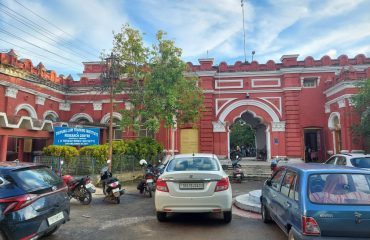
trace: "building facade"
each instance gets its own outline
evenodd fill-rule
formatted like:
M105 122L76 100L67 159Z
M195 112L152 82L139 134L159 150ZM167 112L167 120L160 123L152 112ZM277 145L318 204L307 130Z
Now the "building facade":
M223 62L216 66L211 59L200 59L198 65L188 64L193 74L199 77L199 85L204 91L204 108L197 128L167 129L162 128L154 137L162 143L168 152L182 153L189 152L206 152L228 157L230 153L230 126L240 117L256 131L256 147L258 151L265 151L268 159L277 156L292 158L313 159L323 160L330 154L345 150L351 151L364 149L364 142L360 139L352 139L351 126L358 121L358 116L353 110L350 99L357 92L356 83L370 78L370 59L359 53L353 60L344 55L335 59L325 56L318 60L308 57L301 61L297 61L298 55L284 55L278 64L271 60L264 64L254 61L250 63L237 62L232 66ZM53 143L53 130L55 126L79 126L100 128L100 143L106 143L108 138L109 108L109 94L101 91L100 75L105 69L104 62L84 62L84 71L77 82L70 76L66 77L47 70L41 63L35 67L30 60L19 59L13 50L7 53L0 53L0 161L18 159L31 162L33 156L39 154L43 147ZM120 109L131 107L126 94L122 93L115 96L114 122L118 123L121 118ZM123 131L116 128L113 135L113 139L132 139L138 135L127 129ZM148 133L143 128L139 135L144 136Z

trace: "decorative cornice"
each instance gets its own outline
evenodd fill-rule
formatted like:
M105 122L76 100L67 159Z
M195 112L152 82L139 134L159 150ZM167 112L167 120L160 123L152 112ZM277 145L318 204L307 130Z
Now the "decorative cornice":
M8 97L12 98L16 98L17 97L18 89L11 87L7 87L6 90L5 96Z
M324 94L327 96L325 97L329 97L337 93L349 88L357 88L356 83L358 82L356 81L343 81L339 83L328 89L324 91Z
M217 122L212 122L213 126L213 132L226 132L225 124L226 125L224 122L219 121Z
M279 122L272 122L272 131L275 132L283 132L285 131L285 127L286 123L285 121L281 121Z
M102 103L100 102L95 102L94 101L93 106L94 111L101 111L102 109Z
M40 105L44 105L45 101L45 97L40 96L36 96L36 104Z
M19 128L32 130L39 131L47 131L52 132L53 130L53 124L51 121L47 120L42 120L42 121L34 119L28 116L21 116L17 123L13 124L9 123L8 117L7 116L5 112L0 112L0 127L7 128L19 129ZM41 125L40 127L36 127L34 123L36 121L40 122L36 125Z
M338 107L340 108L344 108L345 106L345 99L340 99L338 102Z
M59 103L59 110L66 111L70 111L70 107L71 107L70 103L61 102L63 103Z

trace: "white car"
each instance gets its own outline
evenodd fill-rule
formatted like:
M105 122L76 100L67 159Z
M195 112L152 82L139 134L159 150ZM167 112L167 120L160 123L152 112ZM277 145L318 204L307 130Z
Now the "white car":
M228 176L223 170L217 156L212 154L182 154L174 156L167 164L163 174L159 178L156 183L155 201L155 205L158 221L165 221L167 217L167 213L203 213L210 212L223 214L223 219L225 223L229 223L232 218L232 191Z
M368 154L354 153L339 153L341 154L336 154L330 157L325 163L326 164L336 165L340 165L359 168L370 169L370 155Z

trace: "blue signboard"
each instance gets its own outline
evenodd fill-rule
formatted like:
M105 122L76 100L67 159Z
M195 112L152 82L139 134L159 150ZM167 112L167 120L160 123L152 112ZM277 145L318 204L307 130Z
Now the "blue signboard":
M99 143L99 134L100 132L99 128L78 128L58 127L54 127L54 145L70 145L79 146L98 145Z

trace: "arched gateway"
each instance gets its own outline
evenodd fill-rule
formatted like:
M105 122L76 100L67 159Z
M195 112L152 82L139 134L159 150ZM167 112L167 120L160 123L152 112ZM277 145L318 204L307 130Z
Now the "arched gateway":
M218 136L220 147L220 155L230 155L230 149L229 144L230 140L229 127L237 118L241 118L243 114L248 113L252 114L254 118L257 118L264 127L262 131L257 131L256 136L257 146L259 142L266 144L264 146L267 152L267 159L271 159L272 156L285 156L285 143L284 138L285 126L285 122L280 120L280 113L277 113L272 107L260 100L248 100L235 100L230 102L220 110L220 112L217 116L217 121L213 122L213 133L220 135Z

